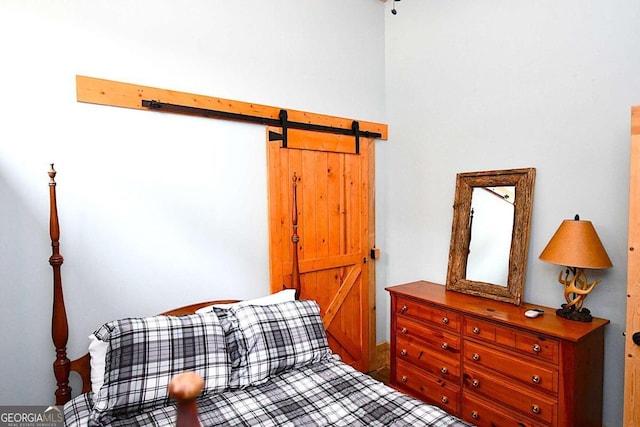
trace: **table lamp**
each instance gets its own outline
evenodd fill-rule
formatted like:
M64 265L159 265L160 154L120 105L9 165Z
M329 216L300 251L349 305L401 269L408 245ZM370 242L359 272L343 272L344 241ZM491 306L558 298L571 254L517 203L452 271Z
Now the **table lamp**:
M543 261L559 265L566 266L566 270L559 272L558 280L564 287L564 293L567 303L562 305L556 312L557 315L567 319L586 322L593 321L589 310L582 307L587 295L600 283L599 279L589 283L584 269L603 269L612 267L612 264L591 222L582 220L576 215L574 220L564 220L538 258Z

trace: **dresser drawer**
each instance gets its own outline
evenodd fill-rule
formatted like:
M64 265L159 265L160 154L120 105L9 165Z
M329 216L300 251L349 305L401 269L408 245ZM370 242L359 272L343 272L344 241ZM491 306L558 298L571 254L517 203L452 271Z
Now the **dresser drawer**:
M559 341L556 339L518 330L487 321L482 320L469 316L465 316L464 323L464 329L465 335L489 342L505 346L530 356L548 361L557 364L559 360Z
M541 422L550 424L554 423L557 416L557 400L540 391L536 391L509 381L504 381L493 373L480 369L472 369L465 366L463 377L464 394L468 394L480 393L495 402L500 402L522 412L523 414Z
M465 367L481 366L487 368L518 380L535 388L555 393L558 391L558 370L554 368L543 366L537 363L527 361L508 353L495 350L470 341L466 341L464 348Z
M422 345L428 346L437 353L451 357L459 358L461 347L461 338L458 336L439 329L427 327L423 324L411 320L402 316L398 316L396 323L397 327L396 334L399 340L402 336L403 342L416 340L420 340Z
M461 417L479 427L493 427L497 426L504 427L547 427L551 425L549 424L531 420L519 413L500 408L493 399L489 400L485 400L470 393L464 393L462 399L462 406Z
M396 306L396 313L408 317L435 324L439 326L456 332L460 332L462 323L462 315L454 311L443 309L430 305L414 301L414 300L398 296Z
M459 404L459 396L460 390L458 386L438 378L433 377L428 375L411 365L398 360L396 371L395 383L402 388L407 390L411 394L422 400L431 402L444 409L448 412L455 415L458 414Z
M457 356L452 358L450 354L445 354L439 346L435 351L432 345L427 344L418 339L408 337L402 334L398 334L396 344L396 348L395 357L399 360L413 364L421 369L441 378L449 381L457 383L460 377L460 358Z

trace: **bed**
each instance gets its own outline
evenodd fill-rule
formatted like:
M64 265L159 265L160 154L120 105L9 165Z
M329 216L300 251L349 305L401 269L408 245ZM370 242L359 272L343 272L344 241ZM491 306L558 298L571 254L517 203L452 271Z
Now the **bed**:
M50 166L50 227L54 291L52 333L56 356L53 368L57 383L56 405L64 405L65 426L179 426L198 425L255 426L468 426L464 422L437 407L426 404L389 387L343 362L329 348L318 304L314 301L298 299L300 282L298 277L293 278L292 287L262 298L246 301L208 301L171 310L156 316L117 319L100 326L90 336L87 354L71 362L67 356L68 324L62 289L58 212L56 198L55 170ZM68 377L73 370L82 378L82 391L73 397ZM292 241L297 242L297 225L294 217ZM292 275L299 274L295 255ZM293 205L295 210L295 177Z

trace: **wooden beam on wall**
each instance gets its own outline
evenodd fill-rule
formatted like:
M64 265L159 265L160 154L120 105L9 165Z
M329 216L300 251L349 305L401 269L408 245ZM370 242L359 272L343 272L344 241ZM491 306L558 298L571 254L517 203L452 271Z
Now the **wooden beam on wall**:
M142 100L154 100L160 102L232 113L256 116L272 119L278 119L282 108L219 98L145 86L77 75L76 79L77 101L88 103L129 108L149 111L153 111L142 106ZM294 110L287 110L289 121L350 129L354 119L344 118ZM361 131L367 131L381 134L381 139L386 140L388 128L386 124L358 120Z

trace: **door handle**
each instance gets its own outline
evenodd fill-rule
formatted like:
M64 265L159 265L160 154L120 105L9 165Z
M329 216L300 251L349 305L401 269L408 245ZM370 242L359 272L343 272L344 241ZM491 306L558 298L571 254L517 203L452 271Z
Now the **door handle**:
M640 332L635 332L632 337L632 339L635 344L640 346Z

